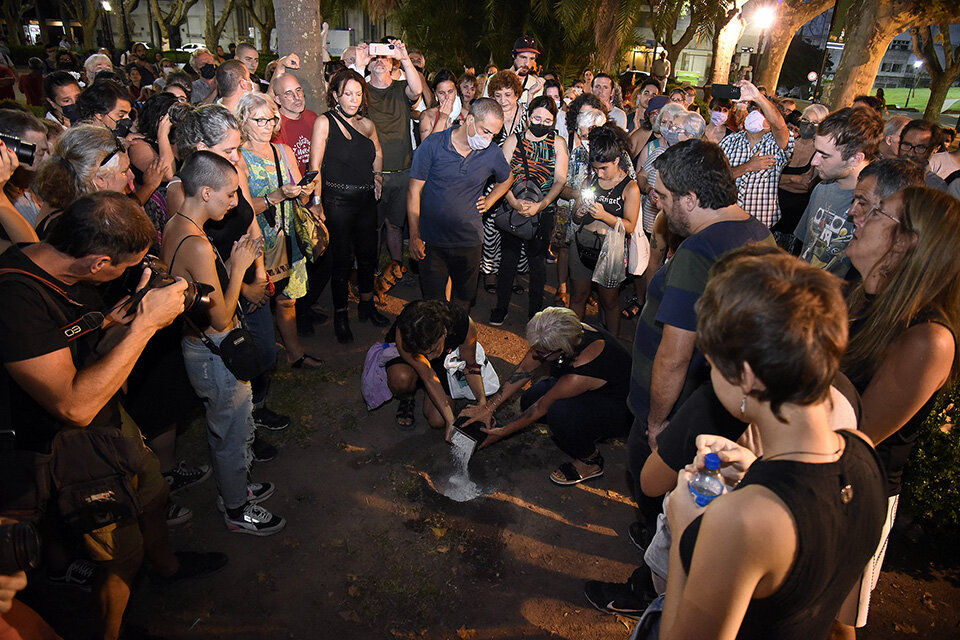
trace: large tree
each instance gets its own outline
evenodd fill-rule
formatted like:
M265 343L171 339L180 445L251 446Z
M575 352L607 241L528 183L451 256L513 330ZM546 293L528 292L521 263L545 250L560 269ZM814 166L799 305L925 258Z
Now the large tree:
M911 35L914 51L923 62L925 68L931 79L930 88L930 96L924 114L924 119L937 123L950 86L960 77L960 42L955 48L951 40L949 24L938 24L939 37L935 37L931 26L911 28ZM942 64L935 46L938 39L942 45L944 60Z
M23 34L22 25L25 23L24 16L27 12L32 10L35 6L33 1L17 0L3 0L0 4L0 18L6 23L11 45L20 46L23 44Z
M101 4L100 0L65 0L62 5L68 17L80 23L83 31L83 48L86 50L97 49L97 43L96 34L101 15Z
M793 37L801 27L812 19L834 6L836 0L782 0L779 4L770 5L776 12L773 22L767 31L766 46L760 57L760 61L754 77L755 85L768 87L772 91L776 89L781 69Z
M960 8L960 0L865 0L853 0L846 15L845 46L832 83L826 89L824 101L834 109L849 105L855 96L870 93L882 60L893 39L912 26L954 22Z
M209 50L215 52L227 22L234 9L235 0L226 0L219 16L217 16L215 4L215 0L204 0L205 8L205 19L204 38L206 46Z
M277 22L278 40L281 44L278 54L284 56L294 52L300 57L300 69L295 73L302 86L307 104L320 105L325 103L325 91L321 37L322 19L319 2L315 0L274 0L276 14L281 17Z
M657 0L650 3L649 24L657 42L666 52L672 75L676 74L676 68L680 53L688 46L695 36L702 35L710 31L717 4L715 0ZM685 15L689 15L689 21L683 32L676 38L676 33L679 21Z
M708 78L709 83L725 84L729 82L731 62L740 38L743 33L745 26L741 9L747 0L721 0L716 3L711 28L713 39L713 45L711 67Z
M261 52L269 52L272 32L277 25L276 21L274 4L273 0L242 0L241 6L247 13L256 26L260 34L260 43L259 48Z
M174 0L168 4L166 11L161 10L158 0L149 0L155 21L160 30L162 40L161 49L177 49L181 44L180 25L186 21L189 11L199 0Z

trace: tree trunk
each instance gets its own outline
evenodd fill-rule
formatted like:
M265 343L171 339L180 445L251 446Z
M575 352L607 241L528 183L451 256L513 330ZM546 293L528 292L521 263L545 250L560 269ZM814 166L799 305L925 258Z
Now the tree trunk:
M80 20L83 32L84 46L84 50L92 50L97 48L97 29L100 19L100 4L95 1L85 0L82 5L85 11Z
M318 105L324 104L325 92L320 32L323 20L321 15L319 2L315 0L274 0L275 15L280 17L277 24L279 42L283 43L283 48L276 52L281 56L296 52L300 58L301 66L296 75L302 86L307 104Z
M227 21L233 11L234 5L234 0L226 0L225 5L218 18L216 16L214 0L204 0L205 4L205 19L204 38L206 46L211 52L215 52Z
M940 74L936 77L931 78L930 89L930 94L923 117L926 120L938 124L943 105L949 90L956 78L944 74Z
M21 25L23 14L29 7L25 8L20 4L15 5L9 2L4 2L0 8L0 15L7 26L7 32L9 35L10 45L15 46L22 46L23 42L23 31Z
M722 27L714 38L714 56L709 77L711 84L725 84L729 83L731 60L746 25L738 14Z
M812 0L802 3L795 0L778 5L778 14L772 25L767 31L765 39L766 51L762 52L761 59L754 77L754 85L767 87L771 93L775 93L781 69L793 37L802 26L834 5L834 0Z

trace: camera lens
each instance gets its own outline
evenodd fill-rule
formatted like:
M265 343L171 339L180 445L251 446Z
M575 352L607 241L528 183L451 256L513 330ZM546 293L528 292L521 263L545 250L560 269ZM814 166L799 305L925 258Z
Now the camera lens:
M0 134L0 140L10 149L15 152L21 164L26 165L33 165L36 151L36 145L25 142L14 136L4 134Z
M29 571L38 566L40 558L40 540L36 529L32 523L18 523L0 526L0 575L10 575L20 571Z

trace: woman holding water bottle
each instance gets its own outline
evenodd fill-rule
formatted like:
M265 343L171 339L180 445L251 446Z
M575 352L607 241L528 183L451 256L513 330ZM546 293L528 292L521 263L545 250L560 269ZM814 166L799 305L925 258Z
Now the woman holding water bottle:
M696 463L681 472L665 512L674 535L670 550L670 567L659 630L659 638L826 638L843 599L856 580L879 539L886 503L880 460L866 438L851 430L834 431L830 423L829 389L847 345L847 315L838 280L785 254L753 255L734 253L718 262L706 290L697 304L699 344L712 365L712 382L718 398L730 414L756 426L763 449L762 458L719 436L699 435ZM701 508L688 486L711 452L719 457L727 483L737 487Z

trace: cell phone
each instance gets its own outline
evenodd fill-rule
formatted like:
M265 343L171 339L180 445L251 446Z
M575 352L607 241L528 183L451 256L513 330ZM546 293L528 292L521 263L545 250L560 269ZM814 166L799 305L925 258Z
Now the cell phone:
M308 184L313 181L319 172L315 170L311 170L306 172L302 178L298 183L298 186L304 186Z
M385 56L390 57L394 55L395 49L395 45L383 43L371 43L369 46L369 54L372 56Z
M457 418L454 424L454 432L451 439L453 444L458 447L468 449L471 456L478 444L484 441L487 435L481 431L483 424L476 422L466 425L470 418L464 416Z
M726 84L713 84L711 90L711 96L714 98L735 100L739 100L741 96L741 90L738 86Z
M581 199L584 204L593 203L596 199L596 189L593 187L589 187L581 190Z

